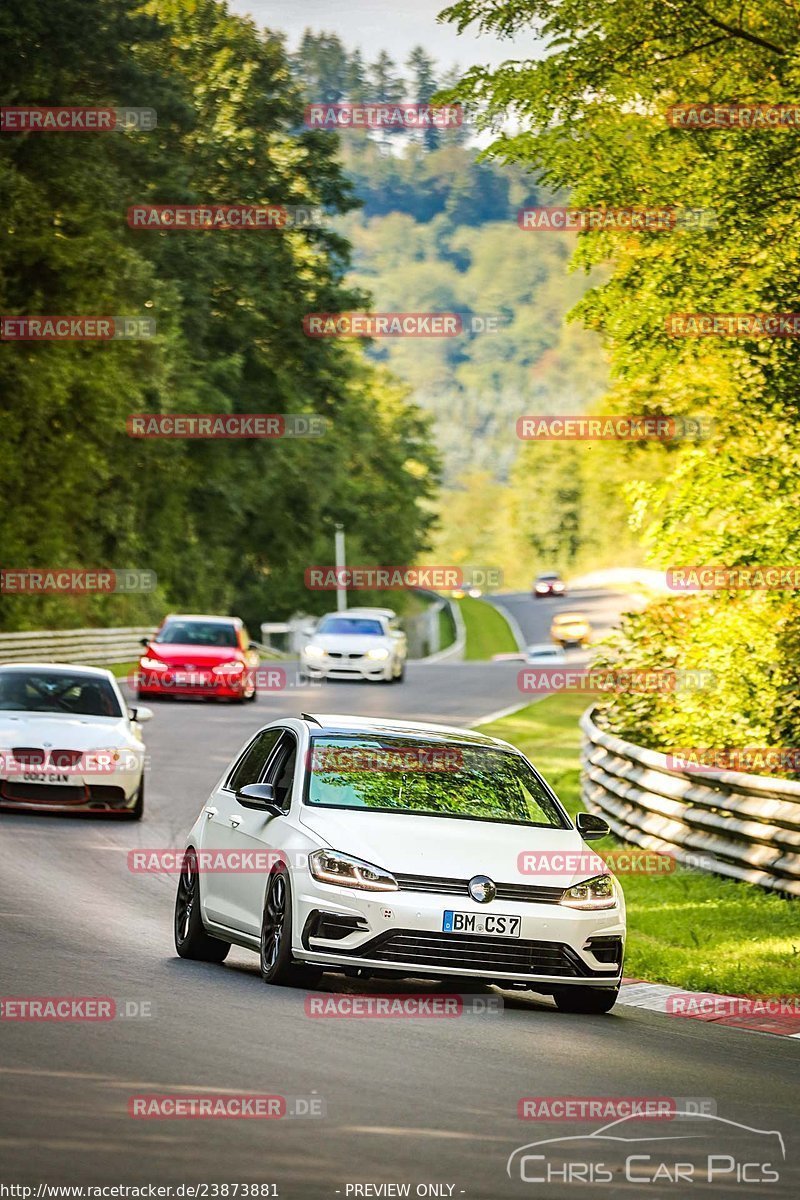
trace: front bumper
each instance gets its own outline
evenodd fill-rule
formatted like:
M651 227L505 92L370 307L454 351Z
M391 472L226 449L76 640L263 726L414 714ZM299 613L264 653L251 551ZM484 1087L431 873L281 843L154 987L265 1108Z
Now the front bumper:
M363 656L334 658L329 656L329 658L308 660L304 656L301 660L302 669L310 678L317 679L383 680L391 677L393 668L392 660L371 660Z
M309 878L295 882L294 954L297 959L334 968L419 977L468 977L488 982L554 986L574 984L616 988L621 979L625 932L623 907L596 911L580 911L555 903L496 901L484 906L465 896L404 891L371 893L320 884ZM520 916L520 938L442 932L443 916L445 909L488 915Z
M121 813L133 808L143 775L143 764L133 770L77 774L65 783L53 783L41 778L42 772L29 772L0 779L0 808L10 811Z
M184 697L194 696L206 698L241 699L248 681L248 671L229 678L222 676L214 676L211 672L197 671L188 673L189 681L177 678L173 672L158 673L138 671L135 682L138 696L143 698L177 696Z

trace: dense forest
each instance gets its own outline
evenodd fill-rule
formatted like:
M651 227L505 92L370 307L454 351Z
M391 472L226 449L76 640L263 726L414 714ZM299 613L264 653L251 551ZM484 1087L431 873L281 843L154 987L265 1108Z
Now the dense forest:
M0 563L7 567L127 567L155 571L160 586L146 596L2 596L4 629L133 623L157 617L165 607L238 611L251 622L330 602L303 589L304 566L331 560L334 523L346 524L352 561L413 562L425 543L439 464L427 420L380 364L368 361L361 346L304 337L303 314L364 307L368 301L346 279L349 252L345 239L328 227L249 233L208 231L185 234L129 229L125 213L132 203L197 202L314 205L335 217L357 203L336 153L336 138L303 128L303 96L281 41L211 0L170 0L137 8L122 0L10 1L0 17L1 103L154 108L159 120L154 131L65 134L4 131L0 140L0 193L6 230L0 251L2 310L6 315L65 314L139 315L156 320L156 337L140 341L4 342L0 350L3 437L0 446ZM315 413L329 419L324 438L262 441L145 441L127 436L126 417L138 413Z

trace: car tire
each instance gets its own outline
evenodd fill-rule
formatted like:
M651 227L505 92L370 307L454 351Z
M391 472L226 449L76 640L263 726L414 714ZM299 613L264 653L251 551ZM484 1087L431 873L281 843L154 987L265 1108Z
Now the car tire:
M176 951L180 957L205 962L222 963L231 948L231 943L211 937L204 927L200 907L199 874L197 868L197 856L193 848L189 848L184 857L184 862L179 879L174 918L174 937Z
M601 1014L608 1013L613 1007L619 997L619 987L611 989L576 986L555 990L553 996L559 1011L566 1012L588 1014Z
M283 867L278 867L270 877L266 889L261 926L259 961L261 976L265 983L280 986L315 987L322 975L320 970L293 962L291 950L292 923L291 884L288 873Z
M399 674L398 674L393 677L393 682L398 683L404 682L406 673L406 664L405 660L403 660Z

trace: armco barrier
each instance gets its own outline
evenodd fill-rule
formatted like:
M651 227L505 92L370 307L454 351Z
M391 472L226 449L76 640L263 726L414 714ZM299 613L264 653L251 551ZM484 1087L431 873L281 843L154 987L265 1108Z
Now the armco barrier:
M631 744L599 728L595 722L596 709L585 711L580 723L584 738L582 754L582 795L587 809L602 814L618 838L645 849L670 854L679 862L793 896L800 896L800 782L728 771L694 771L667 766L667 755Z
M0 633L0 663L25 662L62 662L80 664L111 664L137 661L142 650L140 639L154 635L155 626L103 629L80 629L57 631L37 631L13 633ZM262 658L278 659L286 656L254 642Z
M102 629L80 629L57 631L38 631L0 634L0 663L27 661L111 664L137 660L141 652L141 638L153 636L154 626Z

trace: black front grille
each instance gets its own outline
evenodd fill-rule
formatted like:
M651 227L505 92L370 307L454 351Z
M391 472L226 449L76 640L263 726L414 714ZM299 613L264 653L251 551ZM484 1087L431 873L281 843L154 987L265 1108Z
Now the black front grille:
M7 800L29 803L70 804L82 804L88 799L88 790L82 785L51 785L43 783L21 783L4 781L0 786L0 798Z
M408 891L465 896L469 896L468 880L446 877L420 876L394 872L400 890ZM496 900L526 903L560 903L564 893L564 888L522 884L497 883Z
M0 783L0 802L5 801L24 803L35 803L64 806L78 806L86 804L94 804L116 808L124 808L126 804L125 790L121 787L109 785L55 785L44 783L23 783L4 781Z
M495 973L512 974L521 979L536 975L560 977L614 977L617 969L594 971L566 944L557 942L449 934L431 931L397 930L387 932L353 950L340 949L338 953L358 958L375 960L387 963L406 963L418 966L426 973L435 975L438 967L469 972L478 972L490 978Z

